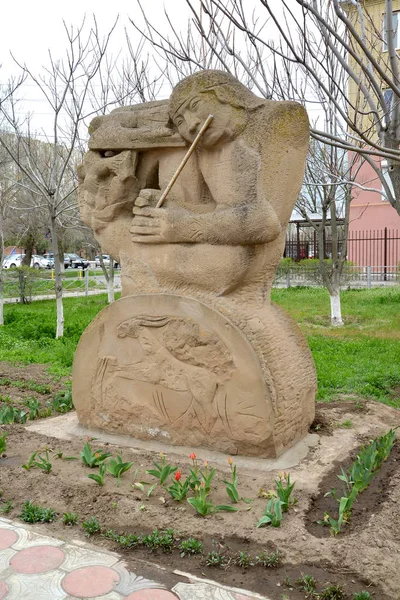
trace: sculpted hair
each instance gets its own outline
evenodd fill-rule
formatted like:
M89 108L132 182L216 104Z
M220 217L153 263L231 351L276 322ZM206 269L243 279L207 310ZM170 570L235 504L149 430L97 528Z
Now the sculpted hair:
M170 98L169 107L169 112L172 119L184 103L192 97L208 93L213 93L221 103L230 105L236 108L240 108L250 110L254 110L266 103L263 99L258 97L238 80L230 74L226 72L217 70L207 70L201 71L189 76L178 83L175 87Z

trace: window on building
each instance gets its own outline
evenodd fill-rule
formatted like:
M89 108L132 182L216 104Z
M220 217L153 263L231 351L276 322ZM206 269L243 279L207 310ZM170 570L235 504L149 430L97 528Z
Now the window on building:
M382 160L381 164L381 168L383 176L392 194L393 196L394 194L394 190L393 185L390 178L388 164L386 160ZM381 197L382 201L388 201L388 199L385 194L384 192L383 185L382 186L382 190L383 192Z
M394 93L392 89L384 89L383 92L384 99L386 104L387 110L383 116L383 124L382 122L383 127L385 127L389 124L391 120L393 115L394 103Z
M394 34L393 32L394 40L394 44L396 49L400 48L400 33L399 29L400 19L399 20L400 11L393 11L393 26ZM383 20L383 50L386 51L388 50L387 45L387 36L386 17L385 13Z

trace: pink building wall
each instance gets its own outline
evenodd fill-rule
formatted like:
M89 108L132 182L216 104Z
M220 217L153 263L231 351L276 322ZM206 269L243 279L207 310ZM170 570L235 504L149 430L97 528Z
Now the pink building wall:
M400 263L400 217L395 209L383 197L381 193L367 190L362 190L355 187L353 191L353 199L350 206L349 240L347 253L348 259L357 265L370 266L395 266ZM370 188L382 189L381 183L375 172L368 163L364 163L358 173L357 179L361 184Z

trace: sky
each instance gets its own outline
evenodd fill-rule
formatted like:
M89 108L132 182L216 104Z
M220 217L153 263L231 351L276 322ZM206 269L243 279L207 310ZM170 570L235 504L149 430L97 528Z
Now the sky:
M125 46L125 26L129 33L132 46L137 45L140 36L129 21L129 17L136 23L143 23L137 0L120 0L104 2L100 0L38 0L34 2L28 0L6 2L2 8L2 29L0 39L0 85L4 85L10 76L15 75L18 70L10 55L10 51L21 64L25 64L35 73L43 72L43 65L49 65L49 49L55 59L65 55L66 41L63 19L67 25L79 26L85 16L89 22L95 14L101 34L105 35L119 14L119 21L111 41L110 48L115 57ZM41 138L51 134L52 125L51 111L35 85L31 82L24 85L21 91L23 101L19 106L18 113L21 118L28 112L32 115L32 127ZM167 32L169 28L164 15L164 8L166 8L176 29L185 31L190 12L185 0L141 0L147 14L155 26L163 32ZM262 10L260 0L245 0L245 5L249 12L253 9ZM168 97L170 89L166 83L160 90L160 97ZM311 116L316 115L317 107L309 105ZM126 54L126 50L122 50L120 61ZM278 10L279 0L274 0ZM195 7L197 0L192 0Z
M19 71L10 54L21 64L25 64L35 73L43 72L43 66L49 65L49 49L54 58L60 58L65 54L66 38L63 20L68 25L79 26L86 15L87 22L91 22L94 14L101 34L105 36L119 15L119 20L109 47L115 57L125 46L125 26L131 35L130 39L134 47L139 35L129 21L129 17L136 22L141 22L140 10L135 0L120 0L113 2L103 2L99 0L64 0L60 1L40 0L34 2L27 0L5 3L2 7L2 29L0 39L0 85L5 86L10 76L15 76ZM51 130L51 111L35 85L31 83L25 83L21 91L24 101L19 108L20 115L28 111L33 115L33 127L38 131L43 130L48 134ZM189 13L185 0L144 0L143 4L155 25L163 28L164 17L163 12L166 4L175 24L179 27L185 27ZM126 55L127 50L123 49L120 60Z

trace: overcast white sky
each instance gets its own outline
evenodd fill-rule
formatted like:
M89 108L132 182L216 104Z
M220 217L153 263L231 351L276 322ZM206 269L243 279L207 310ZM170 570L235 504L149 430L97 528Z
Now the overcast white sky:
M26 61L29 65L39 67L47 61L47 52L50 48L55 56L63 51L65 47L65 36L63 30L63 19L68 24L79 25L85 15L90 18L95 13L100 30L105 33L119 14L121 36L129 18L140 19L140 12L135 0L37 0L33 2L29 0L10 0L3 3L1 11L2 23L0 41L0 62L5 66L11 64L8 57L10 50L21 60ZM187 21L188 10L184 0L142 0L143 5L156 23L162 23L164 4L177 22L183 24ZM117 36L114 37L114 46L118 47ZM251 3L255 0L247 0Z
M65 52L67 42L63 23L76 26L80 25L84 17L90 22L94 13L101 34L105 35L119 14L119 21L109 47L113 55L117 55L122 48L126 48L124 28L128 29L131 34L131 42L135 47L135 37L140 38L138 34L129 22L129 17L137 22L141 21L140 10L135 0L119 0L113 1L91 0L38 0L34 2L27 0L16 0L5 3L2 7L2 23L0 39L0 84L5 85L10 76L14 76L19 72L10 55L10 51L19 62L27 65L34 73L41 73L43 65L49 65L48 51L51 51L53 58L61 58ZM142 3L155 25L162 28L164 19L164 6L166 5L175 23L179 28L185 26L190 13L184 0L143 0ZM23 109L34 114L34 128L51 129L51 112L36 86L31 82L23 85L22 93L24 100Z
M0 41L0 84L4 85L10 76L18 71L10 56L10 50L20 63L26 63L29 68L38 74L42 70L42 66L48 64L48 53L50 49L54 58L61 58L65 52L66 42L63 20L68 24L78 26L86 14L89 21L95 15L101 33L106 34L119 13L118 31L114 32L110 48L115 56L125 44L125 27L130 31L132 46L140 36L129 22L129 16L133 21L141 22L140 10L135 0L35 0L9 0L3 3L1 12L2 22ZM164 7L166 7L175 27L184 30L190 13L185 0L142 0L142 4L153 24L163 31L169 30L164 17ZM51 131L50 111L34 84L30 83L23 87L24 105L20 107L22 113L26 110L34 114L34 128ZM259 0L246 0L245 5L247 9L262 9ZM311 117L317 107L311 105ZM273 0L279 10L280 0Z

